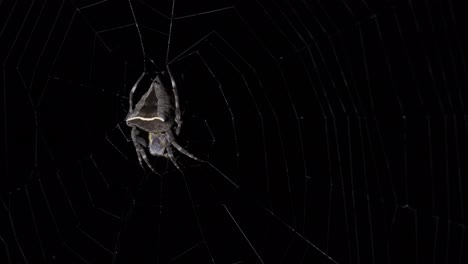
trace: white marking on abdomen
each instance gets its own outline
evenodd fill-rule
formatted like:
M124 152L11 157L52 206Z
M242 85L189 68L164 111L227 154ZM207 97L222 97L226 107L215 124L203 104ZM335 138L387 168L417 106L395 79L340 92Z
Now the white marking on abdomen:
M163 118L159 117L143 118L145 117L133 117L128 119L125 121L129 121L137 119L139 120L146 121L161 120L159 121L165 122L165 120Z

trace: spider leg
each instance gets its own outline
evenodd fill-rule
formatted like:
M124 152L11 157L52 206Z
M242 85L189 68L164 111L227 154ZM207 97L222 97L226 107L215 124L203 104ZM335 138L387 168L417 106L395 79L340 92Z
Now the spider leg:
M150 170L156 174L158 174L150 163L147 157L145 150L142 147L139 151L139 155L141 155L145 163L150 169ZM140 163L141 165L141 160Z
M169 67L167 65L167 69L171 80L171 84L173 92L175 105L175 122L177 123L176 134L177 135L179 135L181 128L182 124L180 107L179 103L179 99L177 85L173 77Z
M129 101L129 112L130 114L133 110L133 95L139 83L142 79L146 73L144 72L143 72L136 82L132 88L130 92Z
M166 146L167 156L178 170L181 171L182 171L180 167L175 159L175 158L173 154L172 150L170 146Z
M137 132L138 132L136 128L132 128L131 135L134 146L136 150L139 163L142 168L144 168L143 164L143 160L147 166L155 173L158 174L155 170L150 163L148 159L145 151L141 144L138 135L137 137Z
M181 153L187 156L192 159L200 162L204 162L204 161L196 157L185 149L180 145L177 143L172 133L172 132L169 131L167 134L168 140L171 144L173 146Z
M139 142L138 143L138 139L137 132L138 132L136 128L132 128L131 135L133 144L134 144L135 149L137 153L137 157L141 166L142 167L143 167L142 158L142 153L143 148Z

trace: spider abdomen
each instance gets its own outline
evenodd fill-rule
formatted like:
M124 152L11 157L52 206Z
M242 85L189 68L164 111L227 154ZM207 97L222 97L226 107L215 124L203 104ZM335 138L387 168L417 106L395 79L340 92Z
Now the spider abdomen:
M135 107L134 111L130 112L126 119L127 126L136 127L147 132L154 133L162 133L170 130L174 123L174 102L172 97L168 95L167 87L164 85L159 76L157 76L152 83L148 90L141 98Z

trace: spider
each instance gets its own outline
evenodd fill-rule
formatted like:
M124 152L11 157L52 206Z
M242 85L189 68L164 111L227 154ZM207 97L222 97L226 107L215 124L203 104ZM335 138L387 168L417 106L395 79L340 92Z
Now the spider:
M140 99L133 109L133 96L136 89L146 73L144 71L130 91L129 100L129 111L125 120L127 125L131 128L131 136L137 155L140 165L143 169L143 161L152 171L157 173L149 161L146 152L146 148L152 156L159 156L169 158L176 168L181 170L174 157L173 147L183 154L197 161L202 161L190 153L176 142L175 136L179 135L182 124L177 87L172 75L168 69L169 76L171 81L172 96L169 94L169 90L164 72L156 75L147 91Z

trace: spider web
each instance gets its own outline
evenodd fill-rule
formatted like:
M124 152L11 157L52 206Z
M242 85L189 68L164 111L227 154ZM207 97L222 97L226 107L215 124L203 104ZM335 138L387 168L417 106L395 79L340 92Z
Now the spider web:
M2 0L0 4L4 149L0 203L0 257L2 263L307 263L466 263L467 257L465 202L466 192L468 121L465 105L467 78L464 26L465 10L455 1L324 1L151 1L58 1L36 0L29 2ZM149 157L160 176L140 167L125 123L130 89L144 70L148 73L134 97L138 99L158 72L169 66L178 85L183 124L178 143L205 162L197 162L175 151L182 172L164 158Z

